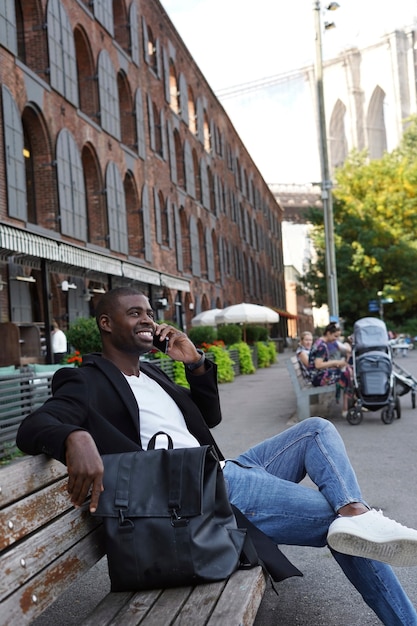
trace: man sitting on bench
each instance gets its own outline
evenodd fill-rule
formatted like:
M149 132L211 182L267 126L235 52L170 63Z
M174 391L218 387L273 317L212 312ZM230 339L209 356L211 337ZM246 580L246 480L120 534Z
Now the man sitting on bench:
M53 378L53 396L21 423L17 439L18 447L30 454L45 453L65 463L69 474L68 489L72 504L80 507L91 491L90 511L95 511L102 490L103 466L100 454L139 450L138 428L144 449L150 436L160 430L170 433L176 447L212 444L218 449L209 429L217 425L221 419L215 364L207 362L184 333L166 324L157 325L147 297L131 288L118 288L104 295L97 306L96 317L102 340L102 354L85 356L81 368L61 368ZM417 531L403 526L370 509L364 500L341 438L332 424L321 418L309 418L245 452L235 459L225 460L223 470L231 502L276 543L319 547L329 545L332 554L348 578L384 624L394 626L417 624L417 614L388 563L408 566L417 565ZM163 340L168 338L168 355L185 364L190 390L175 385L157 367L139 361L140 356L152 349L154 334ZM299 484L307 473L319 489Z

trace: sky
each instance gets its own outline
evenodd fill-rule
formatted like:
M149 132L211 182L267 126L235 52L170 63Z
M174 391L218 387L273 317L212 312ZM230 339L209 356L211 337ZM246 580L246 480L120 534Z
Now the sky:
M315 62L314 1L310 0L188 0L160 0L163 6L209 84L219 98L252 158L267 183L306 183L320 180L320 170L315 116L311 101L311 90L302 77L292 78L260 90L240 92L239 96L225 97L225 90L235 86L289 73ZM323 59L332 58L347 47L369 45L388 32L417 23L417 0L340 0L338 11L326 11L327 3L321 2L322 23L335 22L336 28L326 31L323 37Z

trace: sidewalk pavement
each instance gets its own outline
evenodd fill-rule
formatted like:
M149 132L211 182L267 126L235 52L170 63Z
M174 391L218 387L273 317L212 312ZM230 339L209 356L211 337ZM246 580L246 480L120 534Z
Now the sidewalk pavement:
M417 527L417 487L415 483L415 463L417 448L417 409L411 409L411 393L401 397L402 417L389 425L382 424L379 413L366 413L360 426L352 426L341 418L341 407L333 402L330 408L331 420L341 433L356 471L366 499L371 506L383 509L387 515L408 526ZM304 578L291 578L276 585L278 595L268 587L254 626L375 626L381 623L346 579L326 548L315 548L284 546L283 551L304 573ZM295 397L285 363L293 353L278 354L278 362L269 368L256 371L254 375L238 376L233 383L220 385L220 394L224 421L212 431L225 456L234 456L262 440L286 429L295 422ZM85 580L62 599L49 611L35 621L36 626L76 626L91 602L95 603L109 589L106 570L102 562ZM396 572L415 606L417 606L417 567L411 568L397 568ZM398 360L399 365L417 378L417 349L406 358ZM317 404L317 414L321 409Z

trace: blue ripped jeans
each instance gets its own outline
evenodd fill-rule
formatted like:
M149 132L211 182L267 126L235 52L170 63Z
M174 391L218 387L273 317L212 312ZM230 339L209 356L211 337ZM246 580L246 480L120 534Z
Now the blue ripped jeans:
M348 458L344 444L335 427L329 422L321 418L310 418L255 446L233 460L228 460L223 471L228 488L230 501L237 507L258 527L279 544L320 547L325 546L328 528L340 507L353 502L364 502L356 476ZM331 552L347 577L384 624L388 626L417 626L417 613L389 565L372 560ZM307 475L318 486L319 490L298 483Z

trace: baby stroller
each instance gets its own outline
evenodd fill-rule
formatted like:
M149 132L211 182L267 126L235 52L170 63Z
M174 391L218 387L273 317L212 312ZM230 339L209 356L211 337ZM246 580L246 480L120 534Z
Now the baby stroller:
M358 425L362 420L364 410L376 411L382 408L381 415L382 422L390 425L396 416L398 420L401 416L400 400L396 392L395 378L393 371L393 365L387 330L384 322L378 318L366 317L355 322L354 327L352 352L353 370L353 394L347 416L349 424Z

